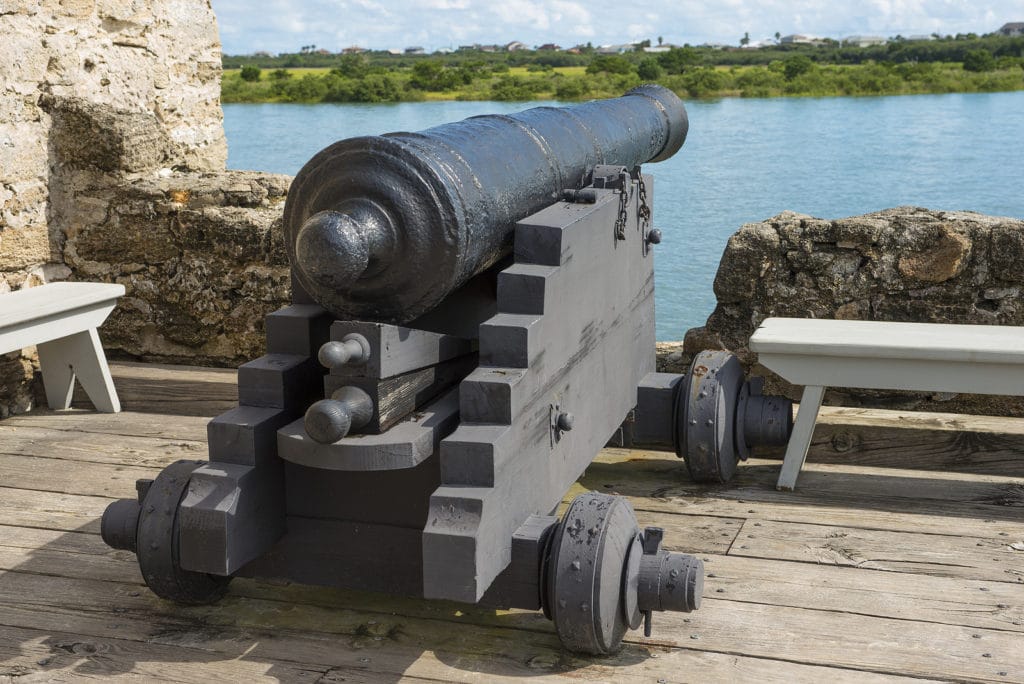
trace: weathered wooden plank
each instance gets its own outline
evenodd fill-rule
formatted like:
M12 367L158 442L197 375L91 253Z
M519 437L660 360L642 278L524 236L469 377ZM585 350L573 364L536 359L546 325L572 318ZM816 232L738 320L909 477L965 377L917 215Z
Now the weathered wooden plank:
M950 472L990 473L1024 477L1024 436L971 430L960 431L866 425L836 424L818 424L815 429L808 457L808 463L836 463L927 470L942 470Z
M404 615L263 601L231 595L218 607L180 608L159 601L117 583L65 579L8 573L0 578L0 623L20 628L27 621L33 629L56 629L94 637L129 639L201 649L250 662L271 659L339 667L355 667L394 675L427 677L450 681L477 680L502 681L510 677L566 676L583 681L640 681L676 680L682 672L687 680L729 681L744 676L762 681L820 681L842 675L826 666L808 666L806 662L826 658L834 644L817 645L810 621L818 612L713 601L720 619L710 624L676 616L659 624L661 639L639 643L635 638L617 655L599 659L579 658L561 651L550 625L535 613L525 614L544 631L521 628L484 627L462 620L475 609L455 612L453 604L443 605L434 620L413 618ZM918 643L920 629L933 626L895 620L883 620L842 615L843 621L860 620L861 635L886 633L905 627L910 637L904 645L885 643L883 649L861 648L842 656L844 667L858 670L857 681L889 681L888 675L905 671L916 677L980 679L960 652L947 653L939 644ZM982 666L1001 667L1011 636L985 630L983 644L995 656ZM748 659L738 644L753 641L753 652L777 651ZM487 612L498 625L514 614ZM905 667L900 659L917 653ZM711 639L721 634L721 648Z
M361 431L369 433L379 433L388 429L444 392L458 384L476 365L476 355L466 355L435 365L384 379L368 377L348 377L331 374L324 378L325 395L330 396L343 386L355 386L365 391L372 399L373 413L369 422Z
M1024 487L1018 478L964 473L906 471L830 465L809 465L803 473L804 485L797 492L778 492L773 488L778 466L763 460L752 460L740 467L735 482L722 486L697 485L690 481L685 466L671 454L613 449L605 449L566 497L571 497L587 489L629 496L636 508L656 512L743 517L752 516L811 523L824 522L874 529L911 529L949 534L992 536L1014 532L1020 524L1020 507L1024 505Z
M979 580L970 582L957 578L914 574L870 572L837 567L727 555L706 557L706 595L735 601L784 606L940 624L1024 632L1024 607L1020 600L1024 588L1012 583Z
M81 433L73 431L50 430L40 427L9 427L0 423L0 453L70 461L76 464L97 463L159 467L180 458L203 459L207 458L207 446L205 441L155 439L150 437L137 437L99 433Z
M116 362L110 365L111 372L123 410L147 413L169 413L177 415L211 416L237 405L238 397L236 381L237 372L233 369L213 369L188 366L173 366ZM80 387L76 387L72 405L76 408L91 409L92 405Z
M1010 547L1010 542L1020 542L1019 537L975 538L946 535L857 529L824 524L818 525L765 521L756 526L747 522L730 551L734 555L779 559L828 565L836 565L883 571L1019 583L1024 596L1024 554Z
M116 498L132 497L136 495L135 480L142 478L154 478L160 468L150 467L113 465L98 463L84 464L80 467L69 467L66 461L58 459L46 459L30 456L0 454L0 486L47 492L78 494Z
M380 379L387 378L441 363L472 352L472 344L469 339L419 329L379 323L355 321L335 321L331 327L330 335L332 340L340 341L352 333L363 335L370 347L370 358L364 363L347 364L332 369L332 374L343 378L364 377Z
M641 513L641 524L659 522L666 531L666 548L699 553L707 562L706 594L714 597L720 588L729 600L824 610L844 611L864 615L1024 632L1024 607L1019 600L1022 589L1012 583L985 580L967 583L957 578L900 573L852 572L844 568L724 555L710 551L732 540L721 541L714 528L708 529L708 536L695 540L691 525L671 519L646 520ZM133 554L108 548L97 535L0 526L0 569L77 578L142 583ZM236 582L232 592L254 598L327 606L344 607L367 601L367 595L356 592L301 585L281 586L256 582ZM415 602L388 596L372 597L374 610L430 617L435 613L432 602Z
M318 682L337 681L363 683L394 682L393 675L371 672L358 668L329 668L268 659L229 658L199 648L141 642L109 637L96 637L60 631L0 627L0 682L15 681L19 683L79 681L88 678L99 678L105 681L159 681L206 684L212 681L246 683L256 681Z
M85 496L74 494L45 492L0 486L0 521L7 525L66 531L83 531L93 533L99 533L99 518L111 499L106 497ZM0 482L6 482L6 477L0 473Z
M210 419L208 416L186 416L125 411L118 414L104 414L74 409L67 411L51 411L40 408L30 413L13 416L3 420L0 426L13 428L34 427L55 431L148 437L192 441L206 441L206 426Z

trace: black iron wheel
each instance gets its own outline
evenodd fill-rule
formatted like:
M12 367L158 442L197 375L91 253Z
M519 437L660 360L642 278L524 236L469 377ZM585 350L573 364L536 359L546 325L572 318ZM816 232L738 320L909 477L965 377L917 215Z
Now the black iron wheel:
M742 366L735 356L725 351L703 351L695 357L679 388L676 400L676 453L684 459L692 479L700 483L727 483L733 476L739 459L746 456L746 444L737 438L739 404L745 399L746 385Z
M166 467L150 485L141 504L137 535L137 556L141 572L147 585L159 597L179 603L197 605L214 603L223 597L231 578L190 571L181 568L179 561L178 528L178 508L185 494L192 472L205 462L182 459Z
M619 650L625 632L637 624L636 606L628 606L625 597L627 589L626 566L630 551L639 536L639 528L631 505L623 498L591 492L576 496L553 534L547 568L546 607L564 647L575 652L594 655L610 654Z

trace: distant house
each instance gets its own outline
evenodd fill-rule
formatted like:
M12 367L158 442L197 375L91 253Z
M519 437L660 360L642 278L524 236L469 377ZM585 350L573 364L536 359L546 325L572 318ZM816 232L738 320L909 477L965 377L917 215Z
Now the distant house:
M406 47L404 51L404 55L422 55L426 54L424 48L419 46L415 46L411 47Z
M1002 35L1011 37L1020 36L1024 36L1024 22L1005 23L997 32Z
M367 49L357 46L350 46L341 50L342 54L361 54L367 52Z
M646 53L662 53L667 52L674 48L682 47L671 43L663 43L658 45L644 47L643 50Z
M444 55L453 53L455 51L449 47L442 47L435 50L433 54L440 54Z
M741 49L756 49L775 46L776 42L774 38L766 38L764 39L750 42L746 45L741 45ZM814 44L813 39L808 39L811 41L807 44Z
M842 40L843 44L848 46L863 47L867 47L886 44L888 42L886 38L875 36L867 36L855 35L847 37Z
M935 35L919 34L915 34L909 36L905 38L905 41L910 42L915 42L935 40Z
M316 50L315 54L322 55L329 55L334 54L329 51L329 50L322 48Z
M562 47L556 44L552 43L548 43L535 48L539 51L561 51Z
M404 52L400 49L394 48L386 50L388 54L397 56L398 55L402 55L403 53Z
M713 43L710 42L699 45L698 47L717 50L723 50L727 49L732 46L722 43Z
M487 53L494 53L499 51L502 49L501 46L495 45L481 45L477 47L481 51Z
M816 39L812 37L801 34L792 34L790 35L782 36L779 42L784 45L803 44L812 44Z
M528 49L528 46L524 43L520 41L513 41L507 44L506 44L504 49L509 52L524 50Z
M634 51L634 44L621 44L619 45L607 45L596 47L596 53L604 55L619 54L623 54Z
M460 45L457 50L461 52L479 50L480 46L479 44L474 44L470 45Z

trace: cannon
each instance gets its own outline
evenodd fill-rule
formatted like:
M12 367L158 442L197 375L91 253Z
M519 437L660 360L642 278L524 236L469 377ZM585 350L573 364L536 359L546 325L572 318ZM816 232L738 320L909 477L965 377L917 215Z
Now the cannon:
M567 491L608 442L677 452L697 481L726 482L755 445L785 443L792 427L790 402L763 394L730 353L699 353L686 374L655 373L653 252L662 234L652 226L653 181L639 166L669 158L683 146L688 126L686 111L673 92L644 85L619 98L562 108L542 107L507 116L481 116L423 131L343 140L314 155L295 178L284 209L284 235L292 271L293 303L265 318L267 354L238 368L239 405L208 423L209 460L175 462L104 512L101 527L106 544L136 552L144 580L158 596L182 603L211 603L223 595L232 576L261 577L434 599L545 611L566 649L587 654L613 653L631 628L651 632L654 611L693 611L700 606L704 570L700 558L663 548L661 528L640 528L628 499L589 491L576 497L557 515Z

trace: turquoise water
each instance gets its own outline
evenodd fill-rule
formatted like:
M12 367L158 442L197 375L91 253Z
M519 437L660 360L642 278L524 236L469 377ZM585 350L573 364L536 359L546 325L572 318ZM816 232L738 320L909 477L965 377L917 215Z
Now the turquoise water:
M752 99L688 102L690 133L683 150L670 160L644 167L655 176L654 224L663 230L664 239L657 249L657 339L680 339L688 328L702 325L716 304L711 284L728 237L743 223L761 220L788 209L826 218L843 217L905 204L945 210L969 210L1024 219L1024 92L866 98ZM293 174L317 151L340 138L402 130L416 130L478 114L516 111L536 104L485 102L431 102L388 105L341 105L233 104L224 106L230 168L253 169Z

